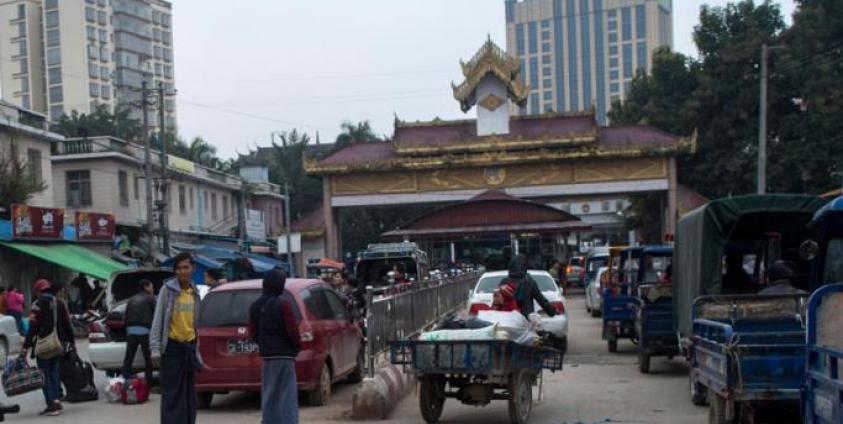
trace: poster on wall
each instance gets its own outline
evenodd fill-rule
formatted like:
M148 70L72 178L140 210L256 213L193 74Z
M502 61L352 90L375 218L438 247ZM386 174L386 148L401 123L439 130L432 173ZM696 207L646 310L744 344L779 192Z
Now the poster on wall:
M99 241L112 241L115 235L115 218L113 214L86 212L76 212L75 219L76 232L78 240Z
M12 204L12 239L32 239L47 240L51 239L60 240L63 238L64 217L64 210L59 208L42 208L19 204Z

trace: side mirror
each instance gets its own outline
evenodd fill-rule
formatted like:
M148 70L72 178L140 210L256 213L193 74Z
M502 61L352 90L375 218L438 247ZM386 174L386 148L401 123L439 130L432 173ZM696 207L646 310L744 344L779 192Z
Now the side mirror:
M819 253L819 247L816 241L808 239L801 244L799 248L799 254L800 258L806 261L811 261L815 259Z

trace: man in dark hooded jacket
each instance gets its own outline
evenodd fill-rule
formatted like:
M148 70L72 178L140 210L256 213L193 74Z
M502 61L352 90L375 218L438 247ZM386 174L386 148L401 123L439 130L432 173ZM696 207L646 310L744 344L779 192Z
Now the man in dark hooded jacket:
M298 424L298 410L295 368L295 359L300 349L300 336L298 328L298 318L293 305L294 301L290 293L285 291L286 275L283 271L275 269L266 274L263 280L263 295L250 306L250 327L259 347L259 352L262 359L262 423L267 424Z
M509 268L508 277L503 283L514 282L516 286L515 295L515 299L518 304L520 311L525 317L529 318L529 314L534 312L534 306L533 301L537 302L546 313L551 317L557 315L555 310L544 296L534 280L529 275L527 271L527 260L525 255L519 254L511 260Z

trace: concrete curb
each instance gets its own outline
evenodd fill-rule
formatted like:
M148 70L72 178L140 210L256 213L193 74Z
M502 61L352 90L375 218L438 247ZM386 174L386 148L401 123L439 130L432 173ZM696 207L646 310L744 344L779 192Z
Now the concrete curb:
M355 391L353 398L352 419L360 420L386 419L388 415L395 407L415 386L415 376L404 372L397 366L389 364L379 367L373 378L366 378Z

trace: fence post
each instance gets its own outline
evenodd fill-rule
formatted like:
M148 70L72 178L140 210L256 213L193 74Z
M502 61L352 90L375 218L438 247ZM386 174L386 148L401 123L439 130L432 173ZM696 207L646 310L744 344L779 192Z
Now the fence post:
M367 371L368 377L373 379L374 375L375 358L374 347L374 342L373 338L375 333L373 329L375 321L372 310L373 302L373 292L374 290L372 286L366 286L366 304L367 308L366 321L366 337Z

